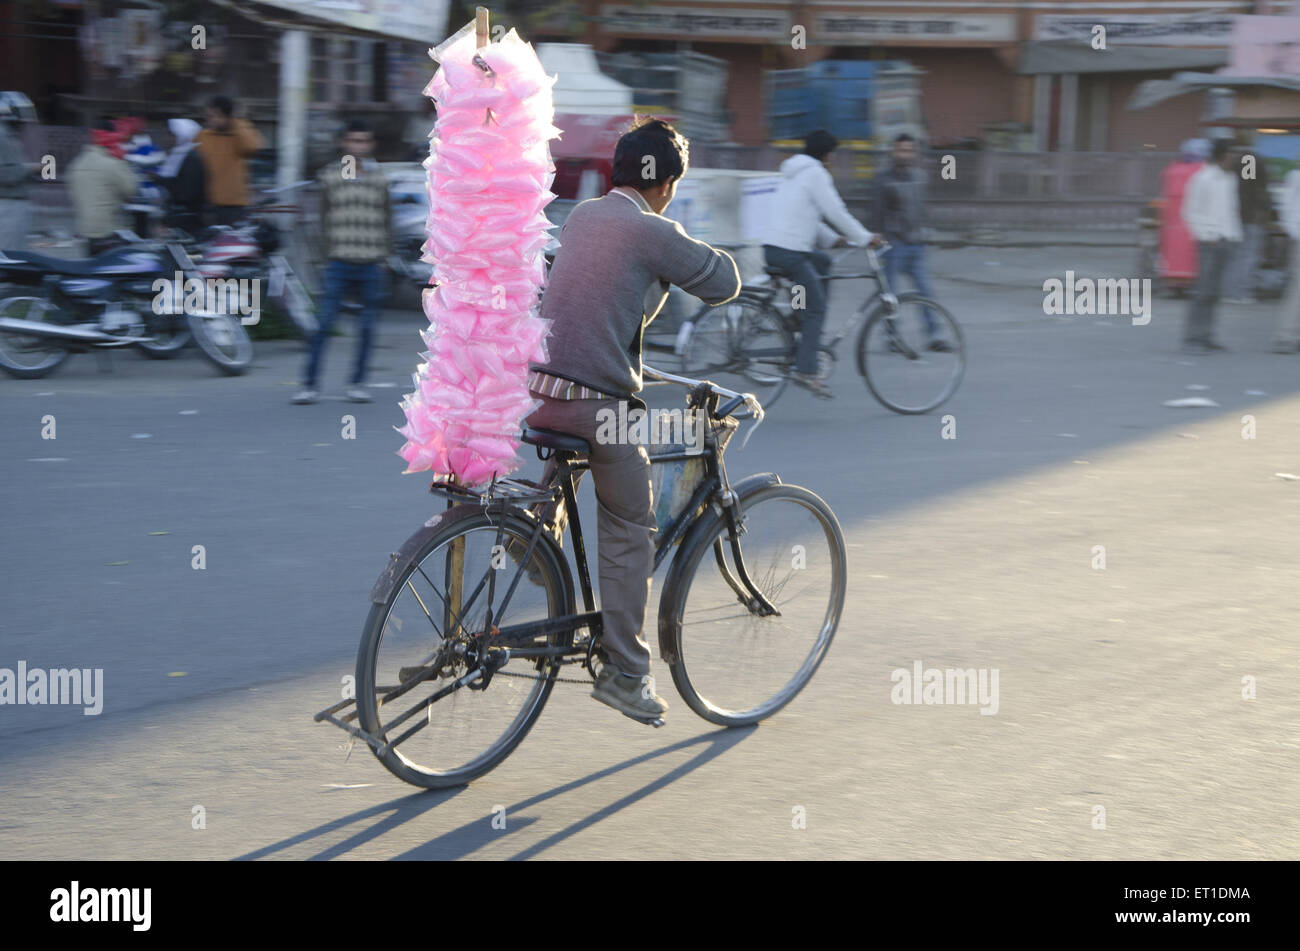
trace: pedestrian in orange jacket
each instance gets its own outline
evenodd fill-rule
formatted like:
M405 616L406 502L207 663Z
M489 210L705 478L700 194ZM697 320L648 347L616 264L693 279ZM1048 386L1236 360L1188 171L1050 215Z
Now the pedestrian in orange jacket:
M247 158L264 147L263 139L247 119L234 117L235 104L228 96L213 97L205 112L205 127L194 140L205 163L208 201L213 208L212 221L217 224L232 224L244 217L247 206L252 203L247 163Z

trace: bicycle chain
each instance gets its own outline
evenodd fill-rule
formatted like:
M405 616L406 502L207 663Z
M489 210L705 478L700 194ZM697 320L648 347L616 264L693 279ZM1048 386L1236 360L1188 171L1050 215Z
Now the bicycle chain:
M544 678L538 675L529 675L501 670L497 670L492 676L504 676L525 679L540 680ZM595 683L590 677L582 679L569 678L557 676L554 682L561 683L570 683L582 685Z

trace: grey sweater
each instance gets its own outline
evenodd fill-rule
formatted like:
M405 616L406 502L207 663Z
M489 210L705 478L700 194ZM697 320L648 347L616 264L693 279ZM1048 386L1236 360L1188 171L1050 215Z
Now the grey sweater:
M659 313L672 283L712 305L724 302L738 295L741 283L734 260L726 253L688 236L678 223L654 213L639 194L612 191L604 196L579 203L571 212L559 236L561 246L555 257L541 304L540 317L553 321L547 345L550 363L533 367L617 397L628 398L642 389L641 343L645 327Z
M868 222L868 228L884 235L891 243L918 243L922 241L925 212L925 184L923 171L915 168L891 167L877 175L872 188L871 211Z

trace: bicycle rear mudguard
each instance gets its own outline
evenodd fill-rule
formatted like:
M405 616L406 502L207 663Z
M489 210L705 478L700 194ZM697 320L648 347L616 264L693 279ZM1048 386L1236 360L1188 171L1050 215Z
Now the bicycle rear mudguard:
M679 544L679 554L673 559L663 586L664 593L672 589L672 585L682 582L683 562L680 553L688 551L700 536L707 536L716 533L720 525L725 525L724 516L709 505L703 514L690 528ZM672 599L660 596L659 629L660 656L668 664L677 664L676 647L678 621L671 616L670 603ZM742 516L746 499L759 490L783 483L776 473L766 472L751 475L732 485L730 490L736 495Z

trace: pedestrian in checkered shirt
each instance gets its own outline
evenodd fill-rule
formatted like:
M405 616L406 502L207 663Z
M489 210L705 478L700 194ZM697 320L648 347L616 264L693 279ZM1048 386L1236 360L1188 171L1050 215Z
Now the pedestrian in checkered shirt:
M358 316L360 331L347 397L354 402L369 402L370 396L364 387L375 323L382 304L385 278L383 269L392 241L391 208L387 178L372 157L375 139L369 127L359 119L349 122L341 138L341 159L323 168L318 177L322 195L321 230L328 260L317 318L319 326L312 340L301 391L293 399L294 403L313 403L319 398L318 384L322 360L343 295L353 286L361 293L362 309Z

